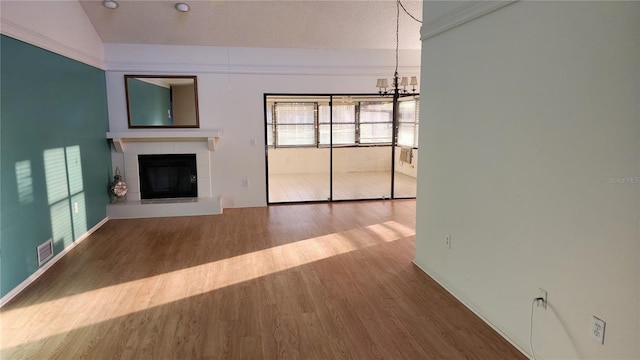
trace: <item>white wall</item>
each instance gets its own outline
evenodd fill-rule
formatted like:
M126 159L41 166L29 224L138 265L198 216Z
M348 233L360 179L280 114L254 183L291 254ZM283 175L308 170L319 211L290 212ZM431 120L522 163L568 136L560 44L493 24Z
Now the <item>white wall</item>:
M534 345L539 359L640 359L639 310L640 166L640 2L557 2L518 2L422 42L422 109L429 109L421 113L419 183L417 212L416 263L523 349L528 349L529 315L531 302L540 286L548 291L549 309L535 312ZM607 322L604 346L590 338L590 321L593 314ZM451 250L444 247L445 234L452 234ZM425 2L424 11L429 12L429 2Z
M0 30L3 34L90 65L100 68L104 67L104 48L103 44L78 1L21 1L1 0L0 7L1 26Z
M394 51L258 49L181 46L129 45L106 44L107 86L110 123L110 131L122 131L128 129L123 75L128 74L178 74L198 76L198 90L201 129L221 129L224 133L212 158L212 186L213 196L222 196L224 207L266 206L264 110L264 93L348 93L375 92L376 78L393 75ZM402 74L417 74L420 56L419 51L405 51L400 54ZM118 165L122 156L114 152L112 155L114 166ZM250 188L243 188L241 180L249 177ZM251 139L256 139L256 146L251 145Z
M279 148L275 149L269 149L269 174L308 174L329 173L330 157L330 150L327 148ZM333 153L333 170L338 173L359 172L381 172L390 171L391 167L391 148L388 146L375 146L371 147L352 147L334 148Z

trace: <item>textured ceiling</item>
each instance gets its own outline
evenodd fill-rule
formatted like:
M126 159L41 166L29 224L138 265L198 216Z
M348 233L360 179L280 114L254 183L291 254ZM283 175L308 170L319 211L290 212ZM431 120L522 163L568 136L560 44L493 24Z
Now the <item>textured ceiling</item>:
M191 11L183 14L174 9L175 1L147 0L143 1L117 0L120 5L115 11L103 7L100 0L80 1L103 43L195 45L241 47L337 49L395 49L396 9L396 0L369 1L279 0L246 1L242 0L212 1L183 1L190 5ZM410 18L401 9L399 49L420 49L420 24ZM406 9L418 19L422 18L422 1L401 0Z

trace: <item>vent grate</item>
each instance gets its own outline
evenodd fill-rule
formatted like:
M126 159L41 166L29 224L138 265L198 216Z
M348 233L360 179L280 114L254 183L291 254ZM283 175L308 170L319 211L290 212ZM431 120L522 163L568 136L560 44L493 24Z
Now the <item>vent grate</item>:
M50 259L53 255L53 246L52 239L49 239L37 247L38 262L39 266L40 266Z

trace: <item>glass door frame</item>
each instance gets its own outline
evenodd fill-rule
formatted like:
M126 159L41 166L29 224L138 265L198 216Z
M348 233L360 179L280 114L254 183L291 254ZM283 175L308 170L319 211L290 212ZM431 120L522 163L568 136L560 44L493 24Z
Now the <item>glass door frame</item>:
M399 99L407 97L419 98L421 94L417 93L408 95L401 94L397 95L382 95L378 93L264 93L263 98L264 127L265 161L265 175L266 201L267 205L299 204L304 203L320 203L333 202L356 201L386 200L415 199L415 196L403 197L395 197L395 164L396 148L398 144L399 108ZM329 134L329 195L327 200L312 200L277 202L270 202L269 189L269 155L268 130L267 114L269 97L282 97L291 98L300 97L302 98L307 97L329 98L329 125L330 129ZM392 114L392 138L391 145L390 198L385 198L339 199L334 199L334 176L333 172L334 159L333 152L334 148L333 139L333 103L335 97L367 97L385 99L392 98L393 107ZM317 122L315 126L320 126ZM417 150L414 146L413 150Z

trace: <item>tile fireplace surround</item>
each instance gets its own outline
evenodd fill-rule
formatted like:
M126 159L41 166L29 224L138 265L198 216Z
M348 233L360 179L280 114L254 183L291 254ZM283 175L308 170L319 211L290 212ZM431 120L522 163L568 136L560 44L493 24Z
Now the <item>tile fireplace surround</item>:
M107 206L107 216L112 219L205 215L222 214L221 197L213 195L211 180L212 176L211 155L222 132L217 130L201 131L183 130L185 131L147 131L111 132L107 133L107 139L111 139L116 152L112 154L113 168L118 167L128 187L126 200L113 203ZM154 154L196 154L198 193L198 198L161 199L162 201L141 200L140 193L140 182L138 168L138 155L152 155Z

